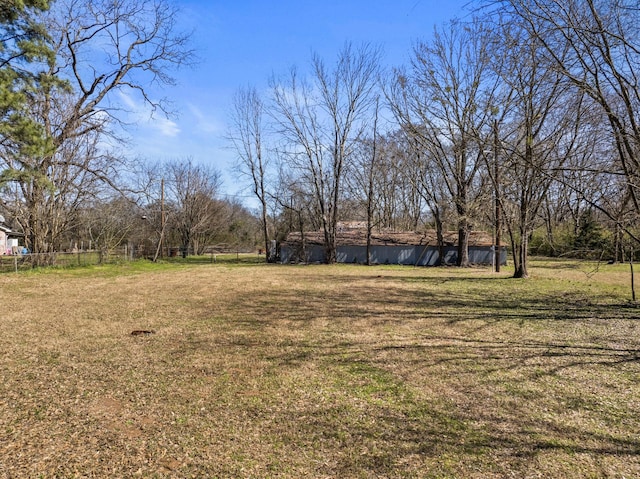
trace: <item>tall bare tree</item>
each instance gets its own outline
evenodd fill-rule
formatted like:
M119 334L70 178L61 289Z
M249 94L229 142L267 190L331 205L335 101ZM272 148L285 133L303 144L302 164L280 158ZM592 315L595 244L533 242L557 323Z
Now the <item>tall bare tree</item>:
M502 7L503 14L510 14L523 20L531 36L542 46L546 55L560 73L578 89L588 95L602 112L607 122L607 128L601 128L608 135L617 152L617 161L603 173L623 175L626 180L628 200L636 212L640 211L640 125L637 113L640 108L640 90L638 86L640 75L640 10L635 0L503 0L498 2ZM603 209L613 220L613 213Z
M463 24L456 21L450 23L447 28L436 29L432 41L419 43L415 46L410 71L398 71L388 93L395 113L404 130L411 134L432 157L441 171L449 196L457 214L458 232L458 266L469 266L468 244L470 231L473 225L473 211L479 192L478 175L483 165L483 152L490 143L491 122L498 100L496 94L499 82L491 67L490 48L492 39L489 30L479 21Z
M309 184L318 213L324 236L327 263L336 262L336 239L339 208L343 185L345 165L351 158L358 142L362 138L368 123L373 118L372 109L375 99L374 91L379 67L379 51L367 45L355 49L348 44L340 52L335 66L330 69L318 55L312 57L313 76L311 84L300 79L296 70L292 68L289 78L283 81L272 81L272 87L275 115L286 150L286 159L291 169L300 175L300 180Z
M373 138L363 138L358 149L354 153L353 161L346 165L347 179L346 184L355 202L356 210L364 210L361 215L365 218L366 226L366 264L371 266L371 248L373 228L379 224L375 217L376 209L378 204L379 192L377 178L380 170L379 161L379 137L378 128L379 102L377 99L374 112L373 133ZM350 219L356 219L353 215Z
M188 36L176 31L176 10L163 0L58 0L44 18L55 57L42 78L61 78L65 83L49 81L29 99L32 118L43 127L49 145L46 150L27 154L9 145L0 156L6 169L12 172L11 179L20 185L24 213L20 217L31 249L36 253L53 251L55 247L55 219L44 205L61 202L60 190L70 187L80 190L93 182L86 181L89 176L108 184L113 177L112 162L103 162L104 154L96 141L91 153L86 147L81 155L70 156L69 151L77 153L77 146L91 142L98 136L108 134L110 121L120 119L121 109L114 94L119 92L136 94L151 107L166 111L166 103L151 97L147 90L152 83L172 84L171 69L191 62L192 56L187 44ZM73 182L61 185L60 177ZM78 181L80 173L84 178Z
M567 159L574 155L579 145L580 127L584 109L583 95L566 82L544 55L544 50L536 37L532 38L520 23L509 22L496 29L497 36L493 55L496 71L501 80L503 96L500 122L497 118L494 124L495 146L490 152L493 157L488 164L494 164L495 168L488 167L488 171L493 181L499 207L498 212L504 213L505 223L511 241L514 263L514 278L528 278L528 241L539 220L539 212L553 182L558 178Z
M187 256L189 250L198 251L198 244L204 239L211 236L220 225L217 219L221 211L220 204L216 201L221 183L221 174L211 167L195 164L191 158L183 160L177 160L167 163L166 168L167 200L174 203L174 214L166 220L178 231L183 258Z
M267 178L268 161L264 141L264 122L265 106L263 102L255 88L241 88L236 93L233 100L233 109L231 117L231 131L228 135L236 153L238 160L237 169L251 178L253 194L260 203L261 221L266 261L270 261L272 257L269 229Z

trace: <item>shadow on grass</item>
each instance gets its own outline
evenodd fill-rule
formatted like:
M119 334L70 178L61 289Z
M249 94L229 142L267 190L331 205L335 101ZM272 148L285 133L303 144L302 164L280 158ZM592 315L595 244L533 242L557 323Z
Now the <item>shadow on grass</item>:
M279 290L272 295L256 298L236 297L236 304L242 309L248 306L253 313L260 312L260 316L268 320L274 313L280 319L306 322L320 317L373 320L377 318L389 322L401 322L429 318L442 318L451 323L481 320L492 322L509 320L522 321L551 321L637 319L640 315L638 311L627 303L613 303L607 295L597 296L580 291L545 292L537 294L510 293L508 289L500 289L500 283L510 281L496 278L433 278L415 280L432 287L427 291L405 288L401 286L372 289L371 278L367 278L368 285L359 284L358 278L337 277L323 279L332 284L344 284L344 288L330 293L320 290ZM479 286L473 289L454 289L460 284ZM487 283L496 283L496 294L486 287ZM457 286L452 289L443 288L447 282ZM397 280L406 281L405 277Z
M485 284L500 284L501 278L426 278L386 277L336 275L322 278L331 288L299 286L279 289L270 296L238 295L229 306L236 334L224 338L224 345L243 348L267 362L277 374L306 372L311 364L325 372L327 393L311 406L287 408L281 420L300 424L301 431L286 440L295 448L324 450L328 459L316 472L332 476L394 476L407 464L426 466L432 476L462 477L471 471L482 471L486 475L524 475L534 459L552 453L552 463L564 464L568 469L549 469L553 474L579 475L586 454L595 462L612 460L630 464L619 469L640 474L640 440L635 432L640 425L628 399L639 386L640 346L637 340L611 329L615 321L631 324L638 318L637 310L612 303L611 297L590 295L580 290L534 292L505 290L503 296L488 294ZM597 476L601 471L589 468L589 474ZM385 281L380 289L375 286L378 280Z
M548 399L534 396L524 399L509 395L485 397L470 385L468 390L444 390L442 394L427 399L418 393L415 383L393 374L388 363L379 359L377 354L411 350L413 361L424 376L436 381L448 381L434 372L453 362L462 368L444 368L451 374L465 375L465 365L480 379L496 369L523 367L529 359L565 356L571 360L567 367L589 367L595 364L611 366L638 360L637 352L594 347L568 347L564 345L519 343L483 342L441 337L431 339L439 344L416 346L386 346L369 350L365 354L345 354L345 345L318 347L295 356L282 355L271 357L282 368L301 366L300 362L321 361L328 369L330 378L335 377L334 369L350 371L349 381L340 380L341 393L333 393L342 401L330 400L327 406L295 410L288 420L301 424L303 441L298 437L289 439L299 447L320 447L330 458L336 450L347 451L318 472L336 477L352 477L366 471L374 477L392 477L407 464L421 464L428 468L429 476L463 477L473 471L483 471L484 475L522 475L539 455L551 454L570 468L565 473L576 474L574 469L587 455L597 462L616 458L638 467L637 461L640 454L640 441L635 434L623 431L612 422L608 428L589 428L593 422L603 421L616 412L590 405L590 399L550 390L559 397ZM580 413L586 420L572 423L571 416ZM534 376L520 379L535 385L540 378ZM387 378L383 381L376 380L376 370ZM336 387L329 382L325 387L329 390ZM394 361L403 361L402 356L394 356ZM511 352L523 349L521 356ZM362 343L352 345L364 350ZM546 372L554 376L559 370ZM463 392L466 398L455 397ZM537 402L543 403L538 410Z
M496 474L500 477L522 474L531 467L537 456L550 453L562 458L569 467L569 474L580 461L579 456L624 458L628 461L635 461L640 453L640 441L602 433L591 433L582 429L550 420L534 420L523 417L481 415L471 418L445 406L423 402L405 405L391 411L385 407L372 407L363 412L364 420L353 419L354 411L347 407L304 410L291 419L304 425L303 431L310 444L321 444L321 449L349 451L337 457L333 464L324 466L319 472L334 477L353 477L366 471L372 477L394 477L401 469L409 477L459 477L480 470L485 477ZM421 464L413 474L407 473L406 464Z
M597 386L597 372L591 384L583 384L585 395L578 389L567 392L561 387L544 391L545 375L553 383L564 369L597 370L602 367L615 368L631 363L638 364L640 351L602 347L530 342L477 341L459 337L426 337L423 345L402 344L378 346L361 342L321 346L269 357L279 370L302 368L310 362L324 364L333 378L331 369L346 368L351 372L350 380L340 385L345 403L336 405L334 399L327 408L311 408L295 412L290 420L304 424L304 437L330 451L341 450L350 451L320 473L349 478L365 470L375 477L392 477L400 468L418 458L434 476L461 477L472 471L482 471L486 475L523 475L537 457L550 454L569 468L561 474L575 475L578 465L588 456L594 461L621 460L637 471L639 467L640 440L634 432L637 425L632 409L622 413L610 404L622 398L593 398L590 389ZM453 385L437 386L443 392L426 398L418 392L422 386L395 373L393 363L403 362L402 370L417 370L426 383L453 381ZM493 385L478 385L494 374L511 374L512 378ZM384 383L375 381L375 368L391 378ZM621 427L625 417L632 421Z
M598 366L615 366L627 363L640 363L640 349L630 349L574 344L563 344L547 342L489 341L459 337L442 337L433 336L424 338L426 344L416 345L389 345L379 348L380 351L399 350L412 350L424 353L424 357L433 357L431 365L438 365L450 362L460 364L467 362L484 363L484 372L489 373L521 368L525 365L549 358L566 360L558 365L556 360L546 369L539 367L533 368L527 379L534 379L546 375L555 375L561 370L575 367ZM523 380L528 376L524 375Z

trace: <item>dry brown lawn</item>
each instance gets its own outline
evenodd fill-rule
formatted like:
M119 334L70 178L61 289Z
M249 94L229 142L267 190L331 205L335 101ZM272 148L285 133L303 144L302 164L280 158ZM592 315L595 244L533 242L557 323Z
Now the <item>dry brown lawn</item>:
M578 263L537 261L530 281L515 280L483 270L429 269L403 267L243 265L171 265L142 269L126 266L0 275L0 478L53 477L365 478L640 477L640 311L628 302L628 272L620 266L603 266L597 271ZM131 335L142 330L155 333Z

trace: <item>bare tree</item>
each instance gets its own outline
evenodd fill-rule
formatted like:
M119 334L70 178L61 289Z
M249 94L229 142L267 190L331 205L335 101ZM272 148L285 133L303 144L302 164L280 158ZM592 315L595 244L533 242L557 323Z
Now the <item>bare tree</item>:
M530 34L543 48L548 58L559 72L576 87L590 97L606 118L608 128L602 130L609 136L617 151L617 162L603 172L622 175L626 180L629 200L635 211L640 211L639 191L640 187L640 124L636 113L640 107L640 90L637 86L640 73L640 9L634 0L504 0L499 2L503 11L523 20ZM611 219L614 214L603 209ZM630 235L635 236L631 230L626 230Z
M373 228L378 224L375 218L379 195L376 180L380 169L378 159L379 136L378 129L379 102L377 99L374 113L373 138L362 138L359 147L354 153L353 161L346 165L347 180L346 185L355 200L356 210L363 209L363 213L366 223L366 264L371 266L371 245ZM355 219L355 212L351 211L351 218Z
M300 174L300 180L309 184L318 212L324 235L327 262L332 263L336 262L336 236L345 165L350 159L359 139L363 137L375 98L374 91L377 79L379 51L365 45L358 49L346 44L339 55L334 69L329 69L317 54L312 58L313 83L309 84L299 78L296 70L292 69L289 78L283 82L272 81L272 86L275 115L283 141L286 145L286 157L291 169Z
M377 166L375 187L379 205L377 214L379 215L377 222L381 228L403 231L417 230L422 217L422 198L410 173L413 169L412 153L402 132L393 131L379 138Z
M468 244L469 234L473 224L473 210L480 191L478 187L478 174L484 165L483 152L490 143L491 124L497 101L496 93L498 85L497 77L490 67L490 54L491 36L487 28L477 20L467 24L452 21L447 29L435 30L433 41L418 43L414 49L410 72L397 71L388 93L392 107L403 129L411 134L430 155L441 171L448 194L457 214L458 230L458 266L469 266Z
M584 109L583 95L565 82L563 77L545 57L543 48L535 37L531 38L528 32L517 23L509 22L499 28L494 51L494 64L503 86L502 117L494 122L495 147L491 151L494 168L489 167L488 171L493 181L499 212L504 213L505 223L511 241L514 263L514 278L528 278L528 241L539 220L538 214L553 182L558 178L567 159L575 154L579 145L581 120Z
M71 136L78 136L91 129L107 115L117 120L122 120L118 113L122 107L112 95L118 91L128 94L136 94L152 108L167 113L169 105L166 99L155 99L148 94L148 87L153 84L172 85L174 81L170 74L174 68L191 64L194 55L188 46L188 34L177 31L177 10L166 0L57 0L47 19L57 58L55 69L64 78L68 79L74 92L74 101L69 113L64 117L53 133L58 142Z
M252 190L254 195L260 203L262 229L266 261L270 261L272 257L270 242L268 219L268 195L266 182L267 178L268 159L265 154L264 137L264 126L263 117L266 109L263 102L255 88L241 88L236 93L233 100L233 109L231 117L232 127L229 138L232 143L238 159L238 170L251 178Z
M30 248L35 252L52 252L55 248L56 219L46 204L57 204L63 199L59 192L70 187L79 190L98 181L109 184L113 178L113 162L107 161L98 139L109 132L109 121L120 119L116 92L133 92L153 108L167 111L165 102L153 99L147 92L152 83L171 84L173 80L169 74L172 69L190 62L193 56L187 46L187 36L176 32L176 11L164 0L58 0L44 18L55 57L42 78L62 78L65 84L50 80L31 97L31 113L36 122L42 124L49 142L46 149L28 154L12 145L3 145L2 165L13 173L11 179L21 185L23 210L17 212L26 233ZM82 155L76 154L80 144L93 144L91 149L85 147ZM66 185L61 179L74 180ZM80 182L79 175L85 176Z
M195 164L191 158L183 160L177 160L170 162L166 165L167 200L173 202L175 212L167 220L178 232L183 257L186 257L190 249L197 252L199 243L211 235L220 224L216 221L221 209L216 199L221 183L221 174L213 168Z
M435 228L438 254L436 265L440 266L445 264L444 224L450 209L450 203L447 199L446 183L442 178L442 172L430 149L422 148L420 141L416 140L414 135L401 132L404 139L404 150L408 156L405 169L407 182L413 185L418 194L422 197L430 212L432 221Z
M97 198L90 206L82 208L82 221L81 225L93 247L99 251L100 263L107 260L116 248L126 245L132 234L141 222L141 215L132 200L118 195L112 198Z

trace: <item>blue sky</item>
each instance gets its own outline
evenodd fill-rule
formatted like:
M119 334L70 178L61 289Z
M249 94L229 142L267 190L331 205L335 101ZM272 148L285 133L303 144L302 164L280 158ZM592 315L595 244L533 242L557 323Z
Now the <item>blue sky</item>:
M293 65L304 72L314 51L330 63L347 41L356 45L366 42L382 47L385 66L398 66L406 63L415 42L429 37L435 26L454 18L467 16L465 6L470 0L326 0L313 2L285 0L177 0L181 12L178 22L183 30L193 31L192 41L201 62L193 68L174 74L178 81L176 86L153 92L157 97L170 97L177 114L168 119L157 114L149 120L149 112L132 98L123 98L135 116L138 126L129 132L132 140L131 153L153 160L170 160L191 157L198 163L209 164L222 172L224 180L223 192L242 198L243 191L232 170L233 154L224 138L233 94L240 87L250 85L266 91L269 76L285 74Z

